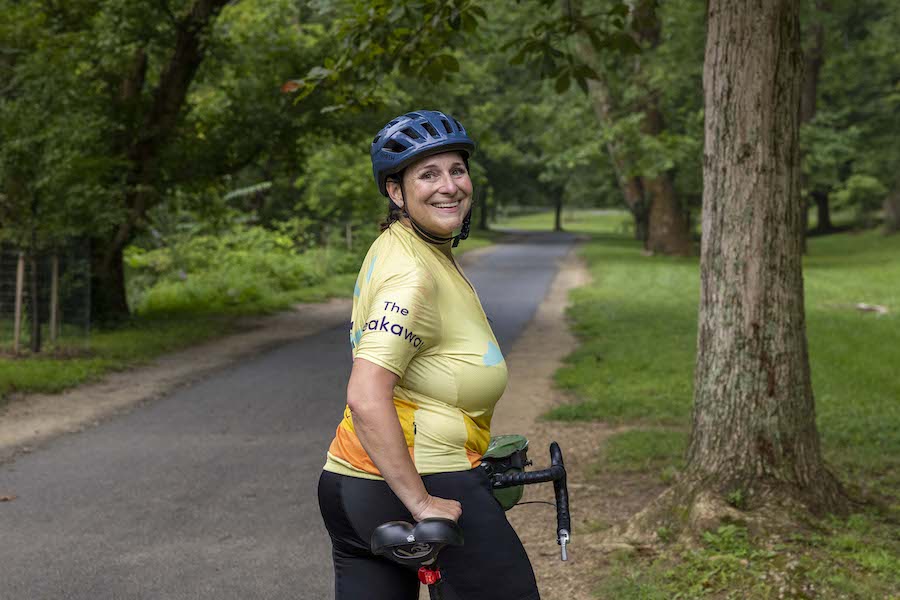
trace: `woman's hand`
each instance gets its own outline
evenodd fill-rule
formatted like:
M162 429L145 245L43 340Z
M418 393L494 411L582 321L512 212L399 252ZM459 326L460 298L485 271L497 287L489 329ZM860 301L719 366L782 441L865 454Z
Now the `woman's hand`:
M416 521L420 521L426 518L446 518L457 522L462 513L462 509L461 505L458 501L427 495L426 497L414 511L411 511L413 517Z

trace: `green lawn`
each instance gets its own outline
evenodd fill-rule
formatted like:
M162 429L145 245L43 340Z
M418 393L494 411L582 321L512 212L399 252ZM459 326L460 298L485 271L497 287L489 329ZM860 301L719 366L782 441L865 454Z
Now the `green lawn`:
M730 528L711 533L700 548L671 548L651 562L629 558L616 567L598 596L604 598L888 598L900 591L900 434L900 235L887 238L874 231L811 238L804 268L810 360L820 433L826 458L851 490L881 497L889 508L819 524L822 533L777 542L748 539L746 530ZM580 344L557 374L558 385L573 391L581 401L553 410L547 418L566 420L598 420L636 427L612 437L600 451L590 477L611 471L670 480L681 464L690 421L699 291L698 258L643 257L639 244L623 233L625 214L575 212L564 223L568 230L593 234L582 250L594 282L573 292L570 318ZM550 229L551 213L508 220L504 226L526 229ZM887 316L855 309L857 303L887 306Z

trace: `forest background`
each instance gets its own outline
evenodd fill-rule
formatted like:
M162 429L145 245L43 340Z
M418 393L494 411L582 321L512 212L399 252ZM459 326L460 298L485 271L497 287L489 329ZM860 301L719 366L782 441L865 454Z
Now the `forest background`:
M0 27L0 137L0 240L31 253L45 253L75 238L89 242L92 277L90 312L94 324L119 320L131 314L258 300L295 283L316 280L316 268L351 269L354 258L329 264L299 256L355 238L363 249L385 207L367 178L369 141L387 120L414 107L440 108L462 120L477 139L475 222L484 228L505 207L627 207L634 216L632 230L653 253L691 254L702 192L704 7L696 2L637 3L633 10L619 3L520 2L510 5L468 2L174 2L149 4L123 1L4 2ZM850 211L856 225L897 228L897 88L897 7L889 1L807 3L803 15L806 74L803 102L803 198L816 211L817 232L831 229L831 210ZM255 257L221 253L224 248L241 248Z
M472 168L477 190L475 224L485 229L496 219L533 210L556 209L555 227L562 226L562 207L628 210L622 232L637 239L646 254L695 255L701 216L704 135L703 72L707 8L701 2L555 2L540 0L500 3L461 1L384 2L205 0L147 3L130 0L53 2L0 0L0 244L36 259L76 243L91 266L87 307L96 349L105 331L163 325L182 343L220 332L228 323L197 318L278 309L300 300L345 293L386 209L371 180L367 146L388 119L418 107L444 110L463 122L479 145ZM810 220L807 235L876 228L894 234L900 227L900 151L895 142L900 132L900 6L887 0L807 1L801 4L804 74L801 103L802 200ZM141 354L132 344L100 369Z

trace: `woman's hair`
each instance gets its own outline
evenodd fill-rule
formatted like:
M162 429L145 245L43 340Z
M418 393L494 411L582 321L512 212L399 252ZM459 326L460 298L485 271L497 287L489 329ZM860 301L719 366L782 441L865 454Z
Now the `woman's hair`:
M395 204L392 199L388 198L388 213L384 221L380 225L380 231L385 231L390 227L392 223L400 219L403 214L403 209ZM403 193L402 183L405 170L395 174L391 175L386 178L386 181L393 181L397 183L401 186L401 193Z

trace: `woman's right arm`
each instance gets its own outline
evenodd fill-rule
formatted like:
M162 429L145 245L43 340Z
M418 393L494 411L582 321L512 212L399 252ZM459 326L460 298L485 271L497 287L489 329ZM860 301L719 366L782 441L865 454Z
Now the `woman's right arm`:
M352 414L353 427L362 445L389 486L417 521L430 517L440 517L458 520L463 510L458 501L431 496L427 491L410 455L393 400L393 390L399 378L396 374L363 358L355 358L347 390L347 404Z

